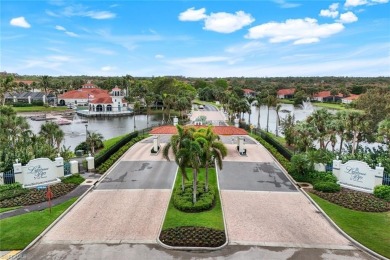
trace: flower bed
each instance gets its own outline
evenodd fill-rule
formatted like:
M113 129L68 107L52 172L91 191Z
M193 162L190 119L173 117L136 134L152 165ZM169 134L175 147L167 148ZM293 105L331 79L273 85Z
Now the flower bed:
M172 228L162 231L160 235L160 239L164 244L172 246L195 247L217 247L221 246L226 242L226 238L224 230L218 230L210 228L202 227L175 227L177 228Z

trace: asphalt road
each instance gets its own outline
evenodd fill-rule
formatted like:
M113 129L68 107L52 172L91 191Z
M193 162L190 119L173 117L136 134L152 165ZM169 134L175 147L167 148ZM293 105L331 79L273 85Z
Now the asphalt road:
M240 162L224 162L223 168L224 169L218 172L218 176L221 190L235 190L258 191L267 191L290 192L296 192L297 190L281 170L274 162L270 163L268 162L264 163Z
M112 171L97 187L97 189L171 189L175 175L177 166L176 166L175 162L159 161L121 161Z

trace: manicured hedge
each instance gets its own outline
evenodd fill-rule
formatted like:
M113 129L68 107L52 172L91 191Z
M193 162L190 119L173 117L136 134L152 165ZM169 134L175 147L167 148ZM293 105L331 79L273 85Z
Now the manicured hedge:
M285 147L276 140L266 132L262 130L260 130L254 129L254 133L258 136L259 136L265 141L274 147L275 147L276 150L287 159L290 160L293 154L292 153L292 152Z
M318 191L320 191L328 193L332 193L340 191L341 189L340 185L336 183L327 181L329 182L317 182L314 186L313 188Z
M100 173L102 174L106 172L122 155L132 146L136 143L145 138L149 136L150 135L144 135L134 138L111 155L107 160L102 163L96 168L98 173Z
M175 188L173 195L173 203L176 208L182 211L187 212L200 212L208 210L212 208L215 202L215 196L216 190L214 186L209 184L209 191L206 193L204 188L206 183L199 181L197 185L197 202L194 204L192 203L193 199L193 189L192 182L186 182L184 188L185 186L184 193L182 190L181 185Z
M110 157L125 145L131 141L132 139L137 137L138 136L138 132L137 131L129 134L123 138L114 145L108 149L103 152L98 154L95 159L95 167L100 168L98 167L110 158Z
M379 185L374 188L374 195L378 198L380 198L388 202L390 202L390 186L383 185Z
M267 142L259 136L252 134L250 134L250 136L257 140L261 144L275 157L284 168L288 171L290 170L291 165L289 160L279 153L277 149L273 146Z

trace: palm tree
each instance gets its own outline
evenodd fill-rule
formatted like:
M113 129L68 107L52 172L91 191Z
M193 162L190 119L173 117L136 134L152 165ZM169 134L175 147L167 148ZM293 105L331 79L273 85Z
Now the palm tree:
M220 137L213 133L211 126L206 129L202 128L193 134L195 138L201 144L203 151L202 161L205 168L205 192L208 192L208 170L212 159L215 159L219 168L222 169L223 161L222 163L223 158L227 155L227 148L223 143L219 141Z
M166 160L170 161L169 152L172 148L173 153L175 157L175 161L179 168L182 175L182 189L184 192L184 183L188 178L186 172L186 168L189 164L190 157L188 157L184 150L182 151L183 148L185 148L186 143L192 140L195 129L191 127L192 128L184 128L179 125L176 126L178 133L172 136L169 143L166 144L163 149L163 156Z
M249 118L248 123L250 127L251 124L251 108L252 104L256 99L256 98L252 96L249 96L246 98L249 105L249 108L248 112L249 114Z
M144 98L147 111L147 127L149 127L149 121L150 107L152 103L155 99L155 98L152 94L148 94L147 96L146 94L145 100Z
M364 132L367 126L368 122L367 120L366 122L365 114L362 113L357 111L352 111L347 113L346 124L347 130L350 134L351 132L352 140L352 156L355 152L357 147L358 141L358 136Z
M276 97L272 95L268 95L266 98L267 112L267 126L266 131L269 132L269 111L271 106L275 106L277 102L277 101Z
M103 146L103 139L104 139L103 135L99 133L93 132L88 131L88 136L86 142L89 144L91 151L92 154L95 154L95 149L99 148Z
M300 151L304 151L307 152L313 145L314 140L313 135L314 130L312 126L308 123L304 121L300 121L302 122L297 123L294 128L294 142Z
M280 105L282 104L277 104L276 106L276 110L275 108L277 117L276 124L276 130L275 132L277 137L278 135L280 123L280 118L279 113L282 106Z
M378 141L386 143L388 148L389 154L390 157L390 119L386 119L382 121L381 121L378 126Z
M46 122L45 124L41 125L41 128L39 133L42 137L46 139L47 143L52 147L56 147L59 152L60 144L64 138L64 133L55 122Z
M257 123L257 127L260 131L261 126L260 123L260 113L261 107L263 103L263 98L260 93L260 92L256 94L255 98L255 102L256 106L258 109L258 116Z
M347 113L344 111L338 111L335 116L334 122L335 130L339 137L340 137L340 141L339 152L340 154L342 151L343 143L346 137L347 133L347 125L346 127Z
M10 92L16 87L16 83L14 82L14 78L11 74L10 76L4 77L1 78L0 85L0 95L1 105L4 106L5 102L5 94Z
M320 146L320 149L325 149L325 143L327 138L329 138L328 129L330 125L333 118L332 114L327 110L325 109L321 109L313 112L306 120L309 123L313 126L316 131L315 132L313 138L316 139L318 138Z
M46 102L45 102L46 104L47 100L48 91L51 86L50 81L50 77L46 75L45 75L41 77L41 86L44 90L46 98Z

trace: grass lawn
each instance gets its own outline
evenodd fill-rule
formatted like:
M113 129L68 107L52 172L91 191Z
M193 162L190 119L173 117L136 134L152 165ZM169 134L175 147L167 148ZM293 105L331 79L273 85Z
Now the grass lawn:
M49 209L28 213L18 216L7 218L0 221L0 251L13 250L20 250L24 248L31 242L46 228L66 210L73 202L77 200L77 198L73 198L62 204L52 207L52 211L53 212L49 213Z
M168 208L163 227L163 231L169 228L184 226L198 226L212 228L220 230L224 230L223 214L222 213L221 203L218 191L216 193L216 204L211 210L198 213L187 213L180 211L175 208L171 198ZM209 169L209 184L214 185L217 189L217 182L215 169ZM181 185L181 175L179 171L176 179L175 186L176 187ZM204 180L204 169L201 169L198 180ZM192 180L192 169L187 169L188 178Z
M374 251L390 259L390 212L378 213L363 212L347 209L324 200L313 194L309 194L313 199L326 213L340 228L357 241Z
M2 208L0 208L0 213L1 213L13 210L19 208L20 208L20 206L16 206L16 207Z
M13 107L13 109L17 112L42 112L59 111L64 111L69 109L65 106L55 107L48 107L48 108L41 106L34 106L30 107Z

